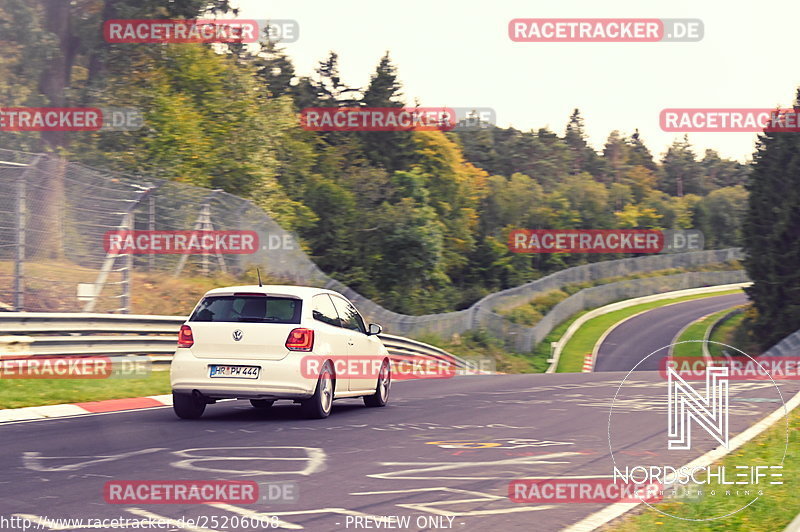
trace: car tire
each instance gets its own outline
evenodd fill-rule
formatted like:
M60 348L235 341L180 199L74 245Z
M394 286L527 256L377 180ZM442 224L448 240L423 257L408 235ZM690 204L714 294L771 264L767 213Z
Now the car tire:
M250 402L253 407L260 409L268 409L272 407L275 401L274 400L258 399L251 399Z
M380 369L376 385L375 394L363 397L364 404L368 407L383 407L388 403L389 393L391 385L391 367L388 361L385 360Z
M327 418L331 413L335 384L335 378L330 365L327 361L321 370L314 393L312 397L301 402L301 407L305 416L312 419L320 419Z
M203 414L207 403L201 397L194 394L173 392L173 408L176 415L182 419L199 419Z

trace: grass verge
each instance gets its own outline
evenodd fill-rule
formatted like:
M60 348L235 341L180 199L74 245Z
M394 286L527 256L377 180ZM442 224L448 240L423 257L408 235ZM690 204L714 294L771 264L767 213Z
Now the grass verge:
M213 288L255 283L256 272L254 267L240 275L216 273L212 275L204 275L187 267L179 277L173 277L170 272L158 272L134 271L131 278L132 287L131 314L175 315L184 316L188 314L203 294ZM38 262L30 261L25 264L27 278L25 282L26 291L25 302L27 311L44 312L74 312L82 310L84 304L76 299L75 287L77 283L95 283L97 271L66 262ZM120 272L110 272L107 285L98 300L95 312L117 312L120 304L121 276ZM13 263L0 260L0 302L8 304L14 300ZM285 280L263 275L264 284L283 284Z
M674 347L673 356L680 357L702 357L702 339L703 341L708 328L713 326L718 320L731 311L729 308L702 317L691 324L683 330L675 341L676 343L694 340L699 340L700 342L681 343Z
M96 401L108 399L118 399L170 393L169 371L153 371L147 378L127 379L0 379L0 409L69 403Z
M800 511L800 497L797 497L796 487L800 478L798 463L800 456L800 433L797 428L800 423L800 409L794 409L789 415L789 444L783 464L783 485L764 485L763 480L760 486L763 490L763 495L749 507L728 517L712 521L687 521L666 516L643 505L601 529L607 531L630 532L645 530L657 530L667 532L685 532L689 527L693 531L779 531L784 529ZM786 424L783 418L761 434L715 464L724 465L728 471L735 471L736 465L777 465L781 463L786 443ZM705 495L691 500L687 499L667 501L653 505L660 510L687 519L705 519L734 512L753 498L733 495L725 496L722 489L713 497L708 489L704 489Z
M606 330L618 322L640 312L674 303L708 297L739 293L740 289L727 290L710 294L698 294L656 301L629 307L596 317L586 322L572 337L562 351L556 372L580 372L582 368L584 357L587 353L591 353L594 346Z
M745 312L741 312L728 317L717 326L710 336L710 340L721 343L733 346L746 352L752 352L747 350L747 346L741 346L737 345L737 331L742 326L746 316ZM719 357L724 356L724 351L729 349L717 344L709 344L709 350L712 357Z

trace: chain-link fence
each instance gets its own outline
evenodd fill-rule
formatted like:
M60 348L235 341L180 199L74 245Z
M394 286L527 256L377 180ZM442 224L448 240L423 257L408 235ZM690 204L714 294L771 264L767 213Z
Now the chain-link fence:
M206 274L221 271L239 275L256 264L266 275L292 283L323 285L330 280L308 259L295 238L249 201L218 190L210 190L175 182L109 173L55 157L0 150L0 300L18 310L39 311L92 311L125 313L130 311L132 270L179 274L183 272ZM108 250L108 233L131 231L254 231L258 236L259 247L251 254L206 253L194 254L122 254Z
M287 283L331 288L348 296L369 319L383 325L388 333L410 336L431 333L445 337L483 326L519 349L527 350L570 313L624 297L633 297L659 291L661 286L676 289L728 282L741 273L711 272L681 279L669 277L633 281L629 290L619 283L582 291L559 304L533 329L511 323L494 311L528 302L534 295L572 283L665 269L707 265L742 258L739 250L721 250L625 259L584 265L564 270L524 285L493 294L462 311L422 316L409 316L391 312L327 276L303 251L296 236L284 230L261 209L249 201L227 193L175 182L131 176L91 168L56 157L0 149L0 302L13 309L31 311L61 311L130 312L132 291L149 289L131 283L132 271L149 271L175 275L190 272L202 275L225 271L239 276L257 265L266 276ZM255 231L259 246L250 254L201 253L197 254L121 254L107 251L109 231Z
M693 272L664 276L626 280L584 289L565 299L552 308L534 327L527 327L515 324L497 313L479 307L475 309L475 321L496 337L504 338L509 346L520 352L530 351L561 323L573 315L581 311L600 307L617 301L690 288L747 282L748 278L743 270L729 270L725 271Z

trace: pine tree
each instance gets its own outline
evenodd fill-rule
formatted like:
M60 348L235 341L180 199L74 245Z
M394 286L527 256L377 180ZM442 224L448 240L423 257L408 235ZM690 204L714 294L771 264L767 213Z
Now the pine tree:
M295 75L295 70L293 64L282 49L278 49L276 44L270 40L262 44L261 53L255 61L255 65L258 76L262 78L272 96L277 97L291 93L291 82Z
M687 135L681 140L676 140L670 147L662 160L663 172L663 179L659 188L670 194L680 196L687 194L704 194L706 190L703 168L697 160Z
M373 165L382 167L391 172L408 169L413 161L414 148L412 135L411 131L384 131L380 132L363 132L359 134L366 156ZM380 61L361 100L363 106L375 108L398 108L403 107L401 85L397 79L397 69L392 63L387 51Z
M603 155L608 167L606 177L606 181L610 183L620 182L628 169L628 159L629 147L625 138L617 130L613 130L610 134L604 147Z
M323 102L323 106L333 107L342 106L349 107L357 104L354 95L359 89L351 88L344 84L339 74L338 55L336 52L330 52L328 56L325 60L319 62L318 66L315 70L318 76L318 80L315 85L319 99Z
M629 148L628 153L628 163L632 166L642 166L653 172L657 172L657 166L650 151L641 139L638 128L637 128L628 143Z
M753 170L747 187L749 191L749 207L743 231L746 254L745 266L753 285L746 290L758 313L753 325L756 338L765 349L800 328L800 141L796 134L787 132L761 134L754 158ZM800 111L800 90L795 108Z
M572 162L570 173L574 175L584 172L593 172L596 166L597 153L588 145L584 128L584 120L580 113L579 109L575 108L565 129L564 140L569 147L572 155Z

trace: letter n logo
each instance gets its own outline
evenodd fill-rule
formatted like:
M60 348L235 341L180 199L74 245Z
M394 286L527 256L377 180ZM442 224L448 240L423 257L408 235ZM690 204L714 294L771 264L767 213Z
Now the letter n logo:
M728 367L707 367L705 397L701 395L691 386L672 368L667 367L668 383L668 449L673 450L691 450L691 429L693 420L727 449L729 444L728 435Z

